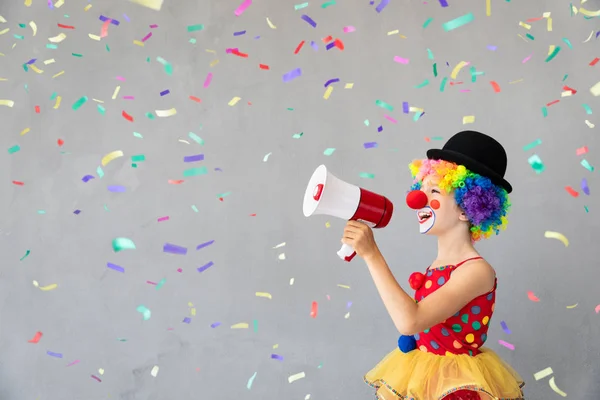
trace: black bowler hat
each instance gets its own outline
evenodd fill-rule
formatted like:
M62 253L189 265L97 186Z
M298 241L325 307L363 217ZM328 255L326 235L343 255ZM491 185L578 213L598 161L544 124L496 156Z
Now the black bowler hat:
M507 166L507 158L506 151L500 143L491 137L482 133L474 131L462 131L452 136L441 149L431 149L427 151L427 157L430 159L442 160L456 163L456 164L465 166L468 170L488 178L495 184L502 187L509 193L513 190L509 182L504 179Z

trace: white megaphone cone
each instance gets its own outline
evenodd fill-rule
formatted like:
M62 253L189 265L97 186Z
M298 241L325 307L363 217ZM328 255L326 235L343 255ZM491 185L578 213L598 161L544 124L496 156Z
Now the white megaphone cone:
M389 222L393 213L393 204L385 197L346 182L329 173L325 165L320 165L315 171L310 179L304 196L303 207L303 212L306 217L317 214L328 215L348 220L356 220L367 224L372 228L384 228ZM351 246L344 244L337 254L345 261L351 261L356 254Z

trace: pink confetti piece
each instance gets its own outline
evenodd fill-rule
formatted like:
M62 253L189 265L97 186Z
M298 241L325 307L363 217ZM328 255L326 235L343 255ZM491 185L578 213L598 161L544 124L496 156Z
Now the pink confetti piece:
M395 124L397 124L397 120L396 120L393 118L387 115L384 115L384 117L390 121Z
M156 24L152 24L149 26L151 29L158 28L158 25Z
M149 32L145 37L141 39L141 42L145 42L146 41L152 36L152 32Z
M158 220L156 221L161 222L169 220L169 216L167 216L163 217L158 218Z
M524 59L522 61L523 64L530 60L532 56L533 55L530 55L528 56Z
M578 148L576 151L576 155L582 155L587 153L588 151L588 147L586 146L585 146Z
M77 364L81 361L80 360L76 360L72 362L67 365L67 367L69 367Z
M600 304L595 307L595 311L598 315L600 312Z
M512 344L502 340L499 340L498 343L511 350L515 350L515 346Z
M135 99L134 96L123 96L123 99L128 100L133 100Z
M240 16L252 3L252 0L244 0L240 5L235 11L234 13L236 16Z
M207 88L210 84L212 80L213 74L209 72L206 78L203 86L205 87L203 88Z
M394 59L395 62L403 64L409 64L409 59L404 58L397 56L395 56Z
M354 32L356 30L354 26L347 26L343 28L343 32L346 33Z
M111 21L112 20L108 19L103 23L101 30L101 38L108 36L108 26L110 25Z
M119 76L118 77L117 75L116 79L124 82L125 81L127 80L123 77Z

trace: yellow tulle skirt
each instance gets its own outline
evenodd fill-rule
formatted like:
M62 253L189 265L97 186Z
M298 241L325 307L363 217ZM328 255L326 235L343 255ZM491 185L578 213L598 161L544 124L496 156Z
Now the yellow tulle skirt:
M377 399L382 400L440 400L452 393L459 390L470 390L478 392L482 399L505 400L523 400L522 389L524 382L517 372L507 364L492 350L485 348L480 349L481 353L475 356L451 354L444 356L424 352L417 349L404 354L397 347L381 361L370 371L364 377L365 382L376 389Z

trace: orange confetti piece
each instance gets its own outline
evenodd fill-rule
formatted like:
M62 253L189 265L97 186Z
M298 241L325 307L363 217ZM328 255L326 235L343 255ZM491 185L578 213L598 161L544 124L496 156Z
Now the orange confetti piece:
M122 111L122 116L129 121L132 122L134 121L133 117L126 112L124 111Z
M586 146L585 146L578 148L576 151L576 155L582 155L587 153L588 151L588 147Z
M268 70L271 68L267 65L263 64L259 64L259 68L264 70Z
M578 197L579 195L580 194L576 191L570 186L566 186L565 189L570 195L574 197Z
M58 23L60 24L57 24L59 28L70 29L75 29L75 27L73 26L65 25Z
M494 81L490 81L490 83L492 86L495 92L497 93L501 92L501 89L498 83Z
M540 301L538 297L531 291L527 292L528 297L531 301L538 302Z
M316 318L318 313L318 303L315 301L312 302L312 303L310 315L312 318Z
M329 41L333 40L332 36L328 36L322 39L324 43L331 42Z
M168 180L168 183L171 184L180 184L184 182L184 180Z
M194 101L198 103L202 102L201 101L201 99L197 97L193 96L189 96L190 100Z
M294 54L298 54L298 53L301 49L305 43L305 42L303 39L296 48L294 52Z

